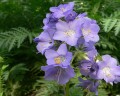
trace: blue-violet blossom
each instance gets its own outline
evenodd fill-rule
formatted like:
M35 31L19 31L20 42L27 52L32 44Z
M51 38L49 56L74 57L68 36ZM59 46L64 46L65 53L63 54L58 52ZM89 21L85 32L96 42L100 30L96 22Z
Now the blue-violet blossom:
M57 7L52 7L51 6L50 11L54 13L53 14L56 18L60 18L65 16L64 13L70 10L73 10L74 4L74 2L71 2L67 4L62 4Z
M67 23L63 21L59 21L56 25L56 31L53 37L54 41L55 40L65 41L68 45L75 46L76 45L78 40L81 35L79 28L77 25L78 21L77 23L75 19L74 21L72 21L68 23Z
M49 30L49 32L45 31L40 34L38 37L35 38L34 41L37 43L37 46L36 47L39 53L40 52L41 53L44 54L45 50L46 50L50 48L53 46L54 42L52 38L54 33L54 30ZM50 33L49 33L50 32Z
M120 76L120 66L117 66L117 60L109 55L103 55L102 57L102 61L99 61L98 64L99 68L97 76L98 79L104 79L107 83L114 84L112 83L116 80L116 76Z
M68 66L69 64L70 66L70 62L72 58L72 53L67 51L67 47L66 44L61 44L57 51L50 49L45 52L45 55L47 59L47 63L48 65L59 66L63 68L67 68Z
M58 82L56 83L62 84L66 84L71 78L75 76L75 74L73 68L70 66L66 67L68 68L63 68L59 66L48 65L46 66L42 66L41 68L44 72L45 70L45 79L48 80L53 80Z

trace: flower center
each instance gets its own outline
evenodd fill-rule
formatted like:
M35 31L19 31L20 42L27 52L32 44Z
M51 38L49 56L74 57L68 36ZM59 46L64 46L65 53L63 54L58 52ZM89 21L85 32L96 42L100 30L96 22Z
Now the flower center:
M59 57L55 57L54 60L56 64L61 64L64 60L65 62L65 58L62 56L57 56Z
M61 8L59 9L63 12L65 12L65 8Z
M110 77L111 76L110 69L109 67L106 67L102 69L104 74L108 77Z
M82 29L82 32L84 36L88 36L91 32L91 30L89 29L85 30L87 29Z
M69 30L65 32L65 35L69 37L73 36L75 33L75 31L73 30Z

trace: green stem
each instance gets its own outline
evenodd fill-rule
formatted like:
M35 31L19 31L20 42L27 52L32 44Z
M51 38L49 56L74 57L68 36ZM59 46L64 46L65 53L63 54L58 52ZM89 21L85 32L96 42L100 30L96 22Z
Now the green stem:
M65 96L69 96L69 82L68 82L65 87Z
M71 64L71 66L73 62L78 53L79 52L75 52L73 58L72 56Z
M69 93L69 82L68 82L65 87L64 89L65 91L65 96L70 96ZM71 61L71 66L73 62L73 61L77 55L79 53L77 52L76 51Z

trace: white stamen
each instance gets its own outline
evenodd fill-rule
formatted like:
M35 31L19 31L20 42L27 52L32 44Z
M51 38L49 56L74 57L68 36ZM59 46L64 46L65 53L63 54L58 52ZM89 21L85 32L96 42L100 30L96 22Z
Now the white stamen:
M65 12L65 8L61 8L59 9L63 12Z
M86 36L90 34L91 32L91 30L89 29L85 30L87 29L82 29L82 32L84 36Z
M108 77L111 77L110 68L108 67L104 67L102 70L104 74Z
M70 37L74 35L75 33L75 31L73 30L69 30L65 32L65 36L66 35Z

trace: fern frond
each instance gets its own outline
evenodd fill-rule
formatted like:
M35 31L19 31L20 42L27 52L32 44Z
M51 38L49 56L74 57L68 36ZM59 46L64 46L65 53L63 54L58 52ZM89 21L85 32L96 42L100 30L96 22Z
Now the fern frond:
M23 76L24 77L23 73L24 74L28 71L30 70L27 68L26 68L25 64L19 63L21 64L18 64L12 67L10 71L9 72L9 79L15 81L13 80L18 81L22 80Z
M117 35L120 31L120 19L112 18L104 18L106 19L102 19L103 30L106 32L111 32L109 31L114 30L114 34Z
M108 28L108 32L111 31L111 30L115 25L117 21L117 19L115 19L111 20L111 21Z
M106 33L107 32L113 31L115 36L116 35L120 32L120 18L117 18L120 16L120 12L113 12L115 13L111 15L111 17L106 18L102 19L102 23L103 29Z
M9 66L5 65L2 65L0 68L0 96L3 96L4 86L5 85L4 81L4 77L5 69ZM3 58L1 57L0 56L1 61L0 59L0 65L3 61L4 62Z
M56 83L51 81L47 81L43 80L40 78L41 79L37 80L33 87L34 90L36 90L36 96L63 96L63 94L59 93L59 85Z
M104 28L103 28L105 32L107 32L109 24L111 21L111 19L103 19L102 21Z
M96 46L101 47L104 49L117 50L116 45L115 47L115 43L111 42L106 38L101 36L100 38L102 39L96 44Z
M120 31L120 20L116 23L115 30L115 35L119 35L118 34Z
M25 41L26 38L28 38L30 43L32 43L32 38L34 37L33 33L28 31L27 29L20 27L18 28L14 28L10 31L2 33L4 32L1 32L0 35L0 48L6 48L10 51L13 47L14 49L14 46L18 46L16 47L19 48L21 44Z

